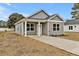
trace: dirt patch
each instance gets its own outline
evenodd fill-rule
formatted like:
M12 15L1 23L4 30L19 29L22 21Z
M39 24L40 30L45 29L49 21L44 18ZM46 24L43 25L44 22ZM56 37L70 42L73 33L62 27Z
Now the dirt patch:
M79 33L75 32L65 32L63 36L59 36L57 37L65 38L71 40L79 41Z
M16 34L13 32L1 32L0 35L0 55L4 55L15 56L21 56L19 55L23 56L21 55L25 56L23 55L27 56L25 55L34 56L71 56L76 55L71 53L70 53L63 50L57 48L53 46L40 42L36 40L32 39L28 37L24 37Z

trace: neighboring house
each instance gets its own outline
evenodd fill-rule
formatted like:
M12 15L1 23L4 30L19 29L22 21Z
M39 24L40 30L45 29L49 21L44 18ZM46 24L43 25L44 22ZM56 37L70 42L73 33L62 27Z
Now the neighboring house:
M14 31L14 29L12 28L0 28L0 32L10 31Z
M24 36L31 35L39 35L37 36L46 35L63 35L64 31L64 22L62 18L58 15L57 14L51 15L51 16L46 13L45 11L41 10L36 13L28 17L21 20L16 23L15 24L15 29L16 33Z
M79 20L67 20L64 24L64 31L67 32L79 32Z
M12 29L8 28L7 23L6 21L0 20L0 32L5 31L11 31L15 30L11 28Z
M0 28L8 27L7 26L7 22L2 20L0 20Z

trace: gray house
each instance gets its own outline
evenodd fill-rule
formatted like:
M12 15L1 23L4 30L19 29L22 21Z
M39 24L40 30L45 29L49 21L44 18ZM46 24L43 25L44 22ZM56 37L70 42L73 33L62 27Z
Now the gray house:
M58 15L56 14L52 15L48 15L45 11L41 10L37 12L26 18L22 19L16 23L15 24L15 29L16 33L24 36L31 35L39 35L37 36L46 35L63 35L64 31L64 22L62 18Z
M75 19L73 20L67 20L64 24L64 31L67 32L79 32L79 19Z

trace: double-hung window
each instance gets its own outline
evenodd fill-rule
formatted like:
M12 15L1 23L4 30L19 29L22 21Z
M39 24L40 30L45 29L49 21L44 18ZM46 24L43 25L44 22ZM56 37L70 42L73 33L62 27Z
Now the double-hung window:
M56 31L56 24L53 24L53 31Z
M27 31L34 31L34 24L30 23L28 23L27 26Z
M57 24L57 31L59 31L59 24Z
M53 31L59 31L59 24L53 24Z
M73 30L73 26L69 26L69 30Z

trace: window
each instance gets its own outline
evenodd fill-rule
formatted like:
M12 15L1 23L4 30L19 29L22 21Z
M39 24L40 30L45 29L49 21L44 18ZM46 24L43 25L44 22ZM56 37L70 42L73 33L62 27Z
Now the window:
M56 31L56 28L53 28L53 31Z
M69 26L69 30L73 30L73 26Z
M27 26L27 31L34 31L34 24L28 23Z
M56 27L56 24L53 24L53 27Z
M56 31L56 24L53 24L53 31Z
M59 24L53 24L53 31L59 31Z
M59 24L57 24L57 27L59 27Z
M57 24L57 31L59 31L59 24Z

